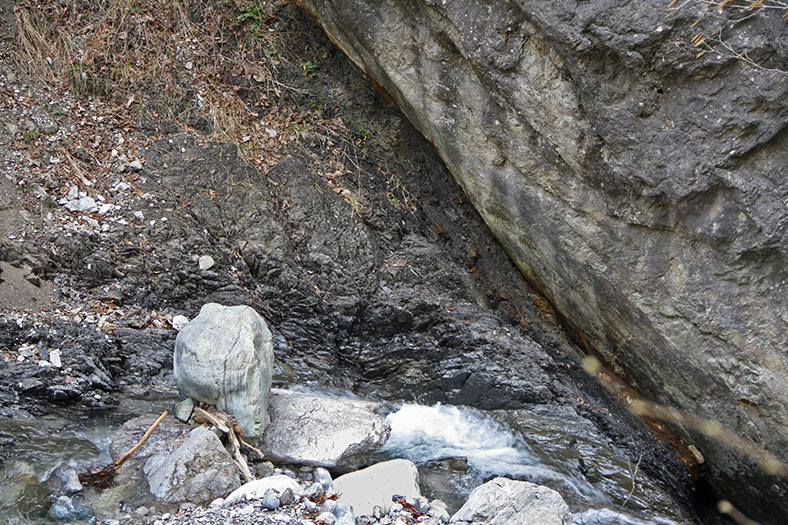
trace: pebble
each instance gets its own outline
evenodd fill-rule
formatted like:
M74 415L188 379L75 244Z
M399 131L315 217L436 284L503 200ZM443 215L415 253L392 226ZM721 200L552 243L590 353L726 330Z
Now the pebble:
M351 505L344 503L337 503L333 512L337 520L335 525L355 525L356 522L353 509Z
M55 123L46 123L48 124L44 124L41 128L42 133L46 134L47 135L52 135L58 132L59 128L59 126Z
M313 513L317 512L319 507L318 507L317 503L314 502L308 499L304 499L304 505L306 509L309 513Z
M188 316L180 315L174 315L171 321L171 324L174 329L178 331L182 330L189 322Z
M142 170L142 163L141 161L137 159L127 164L128 168L134 171L138 171Z
M279 498L274 490L269 488L265 492L261 501L262 506L268 510L277 510L280 506L280 502Z
M414 507L418 512L423 513L428 513L431 508L429 501L424 497L422 496L417 498L414 502Z
M321 496L325 493L325 490L321 483L315 482L310 484L305 491L306 496L310 498L317 498Z
M279 495L279 500L281 505L288 505L292 504L295 500L295 495L292 489L287 488Z
M47 481L48 484L54 491L69 494L77 493L82 491L83 487L79 481L77 472L70 466L64 464L57 467L52 473Z
M330 489L332 482L332 477L328 470L322 467L314 468L313 477L314 481L320 483L325 491L327 491Z
M329 512L323 512L317 516L316 521L321 522L326 525L335 525L336 521L336 516Z
M64 206L71 211L78 212L93 212L98 209L98 205L92 197L82 197L82 198L75 200L68 201Z
M51 520L56 521L66 521L85 520L92 517L92 512L82 503L67 496L59 496L47 513L47 517Z
M270 461L263 461L255 465L255 469L257 473L257 476L261 478L269 476L275 473L275 469L273 465Z
M198 262L200 270L207 270L214 266L215 262L211 256L207 255L204 255L199 258Z
M194 403L191 398L187 398L179 402L175 403L174 410L174 414L176 418L182 422L187 423L192 414L194 407Z
M330 499L328 499L324 501L320 507L320 513L324 512L333 513L337 503L336 500Z

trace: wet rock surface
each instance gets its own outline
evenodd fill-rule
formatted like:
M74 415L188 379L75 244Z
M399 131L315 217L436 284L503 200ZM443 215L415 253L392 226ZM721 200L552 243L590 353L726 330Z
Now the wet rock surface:
M579 342L624 374L643 396L728 425L735 433L784 458L788 450L786 348L786 297L786 254L788 250L785 171L788 161L785 21L764 10L728 24L700 2L683 4L664 16L664 5L606 2L567 2L549 6L529 0L414 2L306 0L298 2L316 16L335 42L390 95L438 151L487 224L526 275L559 308ZM772 505L782 505L775 515L785 516L788 485L715 439L688 428L683 433L703 451L711 481L755 516L769 520ZM731 48L757 55L774 70L749 69ZM726 35L707 48L697 47L690 40L721 31Z

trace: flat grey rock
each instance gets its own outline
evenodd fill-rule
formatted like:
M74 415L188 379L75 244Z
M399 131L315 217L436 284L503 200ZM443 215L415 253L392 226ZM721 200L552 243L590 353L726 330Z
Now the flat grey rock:
M253 499L259 499L263 497L267 490L271 489L280 496L284 493L286 489L290 489L294 495L300 497L304 495L304 491L297 481L285 475L274 475L249 482L241 486L228 495L223 502L223 506L228 506L238 502Z
M275 389L271 392L269 410L271 421L259 445L267 458L285 462L318 466L328 468L353 469L386 443L390 434L390 428L387 422L375 412L377 404L355 400L331 398Z
M387 508L392 505L392 496L396 494L404 497L410 501L414 501L421 496L418 482L419 478L418 471L414 463L405 459L397 459L373 465L367 468L340 476L334 482L334 489L339 495L338 502L348 504L352 507L356 517L364 515L371 516L376 507Z

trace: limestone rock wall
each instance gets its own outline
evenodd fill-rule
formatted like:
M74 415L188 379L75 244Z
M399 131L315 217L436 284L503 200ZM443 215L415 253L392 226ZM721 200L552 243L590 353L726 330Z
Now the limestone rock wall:
M714 16L689 29L703 5L693 5L666 19L666 2L485 0L299 0L343 50L387 92L435 147L493 232L532 282L536 283L597 352L646 397L717 421L785 459L788 454L788 388L786 256L788 249L788 75L788 24L778 16L754 16L737 24L722 26L722 38L733 50L744 49L770 72L743 71L744 61L724 52L699 54L689 39L701 32L714 32ZM708 463L711 481L748 513L769 522L771 513L759 501L788 508L787 482L765 474L751 462L708 436L691 434Z

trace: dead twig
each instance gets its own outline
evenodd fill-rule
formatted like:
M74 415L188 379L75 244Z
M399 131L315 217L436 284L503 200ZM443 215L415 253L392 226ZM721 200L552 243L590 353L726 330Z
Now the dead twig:
M231 416L218 411L214 412L210 412L198 407L194 407L194 420L197 422L207 422L211 424L227 435L231 450L231 456L242 475L245 483L255 479L251 472L248 465L241 455L239 437L236 433L236 425Z
M239 438L240 443L256 453L261 459L265 457L264 453L259 449L255 447L243 440L243 439Z
M153 431L161 422L168 414L168 412L164 411L142 436L138 443L124 454L115 462L116 468L120 466L124 461L141 447L145 442Z
M720 500L717 505L717 508L720 513L726 515L739 525L760 525L760 523L751 519L735 507L727 500Z
M631 477L632 485L631 489L628 494L624 501L620 506L617 514L613 521L616 522L620 516L623 510L626 506L630 500L634 493L636 488L636 477L641 463L643 458L643 454L641 454L638 460L633 469L628 457L627 460L629 467Z
M110 484L120 465L142 446L155 429L168 414L165 410L146 431L138 442L115 462L111 463L105 467L93 469L78 475L79 482L85 486L92 486L98 488L102 488L106 487Z

